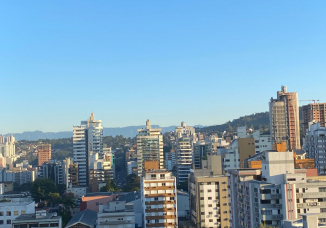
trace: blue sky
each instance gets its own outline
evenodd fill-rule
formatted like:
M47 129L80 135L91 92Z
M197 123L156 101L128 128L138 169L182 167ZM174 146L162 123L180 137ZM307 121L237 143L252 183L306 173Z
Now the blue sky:
M200 124L205 125L219 124L244 115L268 110L268 101L282 85L287 85L289 91L298 91L300 100L317 99L326 103L325 87L326 45L326 1L213 1L173 0L101 1L1 1L0 6L0 133L18 132L39 130L46 131L66 131L88 118L90 113L94 110L96 119L102 119L104 127L119 127L144 124L148 117L153 124L164 126L176 125L183 121L190 125Z

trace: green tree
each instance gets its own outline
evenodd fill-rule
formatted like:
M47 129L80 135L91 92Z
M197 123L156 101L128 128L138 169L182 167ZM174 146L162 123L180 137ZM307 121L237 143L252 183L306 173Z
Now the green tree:
M31 195L34 199L36 202L40 202L42 200L48 200L50 199L49 194L52 193L58 193L57 188L57 187L54 181L50 179L38 178L32 184L30 190Z
M128 192L140 190L140 177L135 174L132 174L128 175L126 180L126 184L123 189L123 191Z
M48 195L49 199L48 202L50 205L52 207L60 203L62 200L61 195L60 197L59 193L51 193L51 191Z

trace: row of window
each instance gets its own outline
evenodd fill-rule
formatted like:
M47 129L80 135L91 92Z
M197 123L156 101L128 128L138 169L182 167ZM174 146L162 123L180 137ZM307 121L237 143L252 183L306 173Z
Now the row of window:
M4 224L4 220L0 220L0 225ZM7 220L6 223L7 224L11 224L11 220Z
M6 216L11 216L12 215L11 211L6 211ZM14 211L14 215L16 216L17 215L18 216L19 215L19 211ZM0 211L0 216L4 216L4 212ZM23 210L22 209L21 214L25 214L26 212L27 211Z

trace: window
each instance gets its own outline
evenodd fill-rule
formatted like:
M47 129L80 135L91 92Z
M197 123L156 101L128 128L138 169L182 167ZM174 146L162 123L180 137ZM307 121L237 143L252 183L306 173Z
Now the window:
M39 227L48 227L50 225L46 223L47 224L39 224Z
M0 224L3 224L3 220L0 220Z
M11 224L11 220L7 220L7 224Z
M205 212L201 212L201 215L205 215ZM1 220L0 219L0 221L1 221Z
M0 215L1 216L3 216L3 212L1 210Z
M7 211L6 214L7 216L11 216L11 211Z
M200 197L200 200L204 200L204 197Z
M25 214L26 212L27 211L23 210L22 209L21 214Z
M211 188L210 190L209 188L208 192L212 192Z
M212 207L212 204L208 204L208 207Z
M209 222L213 222L213 219L209 219Z
M165 179L165 174L160 174L160 178L163 179Z
M158 201L158 197L155 197L154 200L157 201Z
M162 186L166 186L166 183L162 183Z
M155 223L159 223L159 220L155 220Z
M170 200L174 200L174 197L170 197Z
M212 200L212 197L208 197L208 200Z
M18 211L14 211L14 215L17 216L18 215Z

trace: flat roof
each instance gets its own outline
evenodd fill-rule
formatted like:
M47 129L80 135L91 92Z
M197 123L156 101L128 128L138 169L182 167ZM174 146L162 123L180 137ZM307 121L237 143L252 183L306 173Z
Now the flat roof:
M19 201L17 202L0 202L0 206L25 206L30 204L34 202L35 201Z
M27 220L44 219L55 219L60 218L60 216L56 216L56 213L46 213L46 216L40 216L37 214L33 213L35 214L23 214L19 216L14 220ZM36 216L39 216L38 219Z

